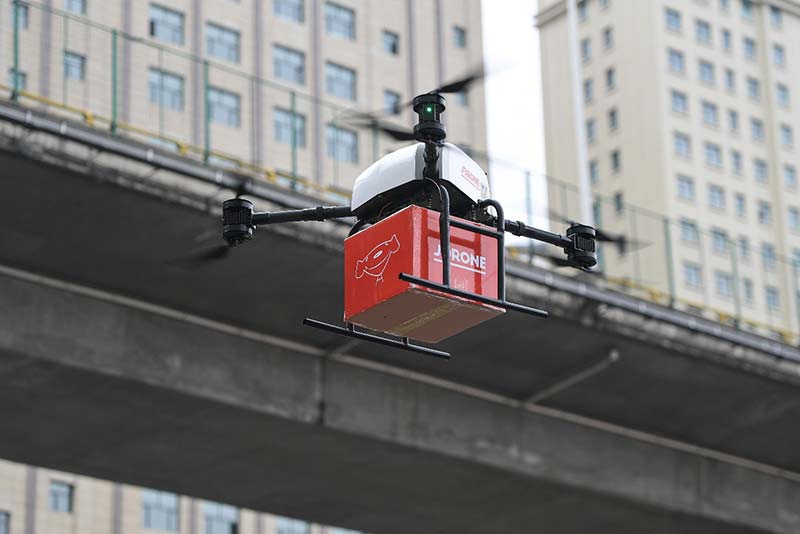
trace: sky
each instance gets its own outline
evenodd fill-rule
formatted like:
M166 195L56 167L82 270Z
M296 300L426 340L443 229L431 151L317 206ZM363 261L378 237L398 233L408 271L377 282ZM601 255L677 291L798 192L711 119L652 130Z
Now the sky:
M488 72L485 82L487 113L488 149L494 160L488 169L494 196L503 203L508 218L526 220L525 191L525 178L522 170L503 163L512 161L516 166L532 170L532 203L536 217L533 222L539 226L546 226L547 192L543 174L546 170L544 144L539 47L537 31L534 26L534 15L537 11L537 0L484 0L482 17L484 36L484 59Z

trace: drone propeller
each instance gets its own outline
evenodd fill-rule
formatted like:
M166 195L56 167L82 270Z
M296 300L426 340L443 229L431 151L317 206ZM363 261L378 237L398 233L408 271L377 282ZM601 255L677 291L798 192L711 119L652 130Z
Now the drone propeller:
M232 248L225 244L220 245L208 245L200 247L189 253L167 261L167 265L172 265L184 268L190 270L195 270L207 264L224 259L229 256ZM215 230L205 232L194 239L195 242L210 241L212 234L215 240L219 240L219 231Z
M577 269L588 274L602 276L602 272L597 270L580 268L581 267L564 255L554 255L549 252L550 248L544 248L537 246L522 245L518 246L513 246L509 248L521 254L531 254L531 256L541 258L548 262L553 266L557 268L568 268Z
M650 242L629 238L627 235L614 233L595 227L595 234L597 241L601 242L614 243L621 254L649 246ZM575 221L567 218L551 210L550 211L550 218L569 225L580 224Z

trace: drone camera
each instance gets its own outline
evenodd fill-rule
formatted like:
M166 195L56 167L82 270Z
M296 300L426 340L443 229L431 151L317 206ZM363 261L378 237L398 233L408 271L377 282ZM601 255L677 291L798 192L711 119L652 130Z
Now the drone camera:
M223 204L223 238L229 246L234 246L242 243L252 238L253 234L253 214L254 208L253 203L248 200L239 198L227 200Z
M596 234L594 228L590 226L578 224L573 224L567 229L566 234L567 238L572 242L572 246L567 251L568 259L582 269L587 269L597 264L596 242Z
M435 93L427 93L414 98L412 102L414 111L418 116L418 122L414 128L414 133L419 137L440 141L446 139L446 131L445 127L440 120L441 115L445 109L445 99L441 94Z

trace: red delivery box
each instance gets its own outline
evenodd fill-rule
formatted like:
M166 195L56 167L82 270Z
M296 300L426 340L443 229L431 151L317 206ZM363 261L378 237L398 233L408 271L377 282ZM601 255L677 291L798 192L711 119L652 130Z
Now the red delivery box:
M370 329L432 343L440 341L503 313L503 309L400 280L399 274L404 273L442 284L442 263L439 234L439 212L416 206L410 206L345 239L344 284L345 321ZM497 298L498 246L495 238L451 226L450 287L491 298Z

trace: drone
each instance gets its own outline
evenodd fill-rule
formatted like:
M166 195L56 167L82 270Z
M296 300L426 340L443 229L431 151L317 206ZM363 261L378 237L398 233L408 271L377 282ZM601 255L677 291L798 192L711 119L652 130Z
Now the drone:
M223 202L223 239L230 248L252 240L256 227L294 222L356 218L344 242L344 327L305 317L304 325L340 335L444 359L452 357L446 352L419 343L436 343L508 311L545 318L549 313L506 300L505 232L557 246L566 254L562 263L587 272L597 264L595 228L572 221L563 236L518 222L505 219L502 205L490 196L488 176L464 151L446 141L446 128L441 119L447 105L443 93L460 91L474 76L415 97L411 103L418 119L412 133L380 126L396 139L417 141L375 161L355 179L350 206L321 206L285 211L258 212L250 200L238 197Z

